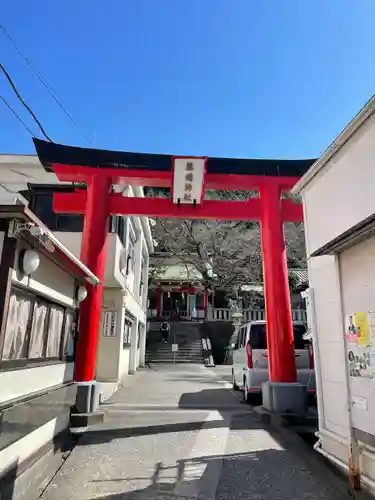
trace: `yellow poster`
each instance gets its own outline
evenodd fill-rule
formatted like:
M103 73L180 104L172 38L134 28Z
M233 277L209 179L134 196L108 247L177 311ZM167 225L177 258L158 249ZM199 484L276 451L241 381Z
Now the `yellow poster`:
M366 312L356 312L354 315L354 324L356 329L357 339L358 345L369 345L370 341L369 337L369 333L367 323L367 316Z

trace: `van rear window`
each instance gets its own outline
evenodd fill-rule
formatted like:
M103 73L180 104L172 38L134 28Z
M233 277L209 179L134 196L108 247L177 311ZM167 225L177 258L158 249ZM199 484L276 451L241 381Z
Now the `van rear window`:
M251 325L250 334L250 342L252 349L267 349L267 345L266 326L265 324L253 324L255 325Z
M293 325L294 337L294 346L296 350L307 349L309 344L309 340L305 340L303 337L306 332L306 328L304 324L299 324L297 325Z
M266 324L255 324L251 326L250 337L250 341L252 349L260 349L264 350L267 349L267 345ZM308 340L304 340L303 336L306 332L306 327L302 324L293 325L294 337L294 347L299 350L307 348L309 342Z

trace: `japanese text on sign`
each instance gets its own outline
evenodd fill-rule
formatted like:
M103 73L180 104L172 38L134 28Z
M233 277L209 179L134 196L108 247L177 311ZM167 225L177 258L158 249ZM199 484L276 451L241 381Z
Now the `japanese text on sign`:
M114 337L116 336L117 316L117 312L115 311L108 311L104 313L103 330L103 336L106 337Z
M203 185L203 179L205 167L205 160L198 158L187 159L185 158L174 158L174 173L173 196L173 203L200 203L202 197Z

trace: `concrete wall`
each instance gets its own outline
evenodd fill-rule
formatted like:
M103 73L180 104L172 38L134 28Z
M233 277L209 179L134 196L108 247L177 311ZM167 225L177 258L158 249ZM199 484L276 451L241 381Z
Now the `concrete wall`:
M375 248L375 236L374 236L344 252L340 256L340 269L342 290L343 306L343 314L347 315L357 311L375 311L375 268L374 264ZM352 421L355 428L375 436L375 380L372 378L358 377L350 377L350 383L351 397L360 398L366 403L366 407L351 406Z
M308 229L308 251L311 253L375 212L375 198L373 194L373 185L375 181L375 173L373 160L375 153L375 114L365 122L365 123L303 190L303 195L305 215L305 222Z

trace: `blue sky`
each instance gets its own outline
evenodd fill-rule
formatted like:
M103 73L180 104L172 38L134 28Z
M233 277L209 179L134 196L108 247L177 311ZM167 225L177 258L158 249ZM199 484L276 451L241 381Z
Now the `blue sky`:
M216 156L293 158L314 157L320 154L373 93L375 88L374 31L375 0L34 0L14 0L1 6L1 21L96 146L100 148L150 152ZM54 141L83 146L88 145L82 134L68 120L8 41L0 31L0 59ZM0 152L33 153L31 137L0 101ZM38 129L15 97L5 79L0 74L0 92L37 134Z

